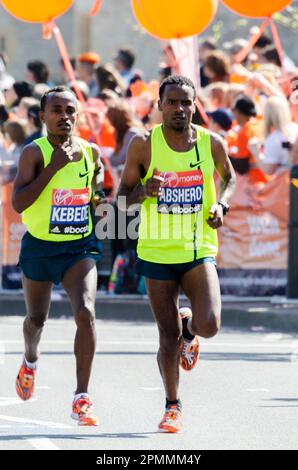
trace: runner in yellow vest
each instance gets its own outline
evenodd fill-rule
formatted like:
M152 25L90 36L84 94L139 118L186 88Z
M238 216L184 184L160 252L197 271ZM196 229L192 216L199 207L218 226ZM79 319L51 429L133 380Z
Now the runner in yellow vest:
M163 122L144 137L135 137L131 142L118 194L118 204L123 210L136 203L141 203L141 220L139 228L138 255L137 269L139 273L145 276L147 290L150 302L159 330L160 345L157 358L166 393L166 409L159 427L159 432L179 432L181 428L181 415L182 407L178 389L179 381L179 364L185 370L191 370L197 361L199 353L198 335L208 338L216 334L220 325L221 304L219 283L215 265L217 250L217 238L216 229L222 225L235 184L235 174L220 137L191 123L195 107L194 101L196 94L194 85L187 77L171 76L164 80L160 87L159 109L162 113ZM190 301L191 308L179 308L179 291L181 287ZM214 182L214 168L222 179L220 195L217 200Z
M73 401L72 416L81 425L97 425L97 419L87 391L96 344L95 321L95 301L97 282L96 262L101 256L101 248L93 233L91 210L93 191L102 182L102 169L98 147L72 135L77 117L77 101L75 95L65 87L56 87L46 92L41 100L41 118L47 129L47 137L40 138L24 148L20 160L18 172L14 183L13 208L22 215L28 230L23 237L19 262L23 272L22 280L26 303L27 314L24 323L25 355L16 382L16 391L21 399L27 400L33 395L37 362L39 358L39 344L44 324L47 318L50 304L52 286L61 282L70 299L77 327L75 342L75 352L77 367L77 387Z

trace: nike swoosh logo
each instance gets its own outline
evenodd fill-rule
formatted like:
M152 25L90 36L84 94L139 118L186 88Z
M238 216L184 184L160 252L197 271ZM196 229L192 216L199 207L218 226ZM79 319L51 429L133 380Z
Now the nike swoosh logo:
M87 172L82 174L80 171L79 176L82 178L88 175L89 173L90 175L90 170Z
M200 160L202 161L199 161L195 163L190 163L190 167L193 168L200 166L205 160Z

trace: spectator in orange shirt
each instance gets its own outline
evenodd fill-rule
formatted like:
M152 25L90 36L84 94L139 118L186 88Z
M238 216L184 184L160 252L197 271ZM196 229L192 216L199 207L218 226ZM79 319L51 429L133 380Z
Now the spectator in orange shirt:
M249 174L250 178L254 183L267 182L268 179L260 168L259 169L256 163L256 159L250 151L248 146L249 140L255 137L260 137L262 130L261 121L255 117L257 117L256 107L252 99L246 95L242 95L237 98L234 103L232 109L237 125L235 125L227 135L226 139L229 147L229 155L234 168L239 174Z

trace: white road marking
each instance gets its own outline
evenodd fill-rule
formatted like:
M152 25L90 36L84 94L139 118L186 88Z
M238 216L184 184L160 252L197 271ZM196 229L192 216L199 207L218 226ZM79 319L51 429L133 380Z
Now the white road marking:
M267 312L269 310L268 307L252 307L247 309L249 313L250 312L252 313Z
M254 389L247 389L248 392L269 392L269 389L263 388L258 388Z
M11 405L18 405L23 404L26 402L17 397L0 397L0 407L5 407ZM37 401L37 398L33 398L29 401L32 402Z
M291 354L291 359L290 359L293 364L296 365L297 365L298 359L298 350L297 345L293 350Z
M32 445L35 449L40 450L60 450L50 439L46 438L33 438L25 440Z
M64 425L66 424L52 422L36 420L29 419L3 415L0 415L0 420L18 423L24 423L29 424L27 423L34 424L40 426L45 426L50 428L69 429L73 429L74 427L75 426Z
M264 342L268 342L281 340L283 338L283 334L281 333L272 333L270 334L266 334L263 339Z
M12 429L16 430L16 428L15 424L11 425L0 425L0 429L4 428L5 429L14 428ZM36 425L22 425L21 428L23 429L27 428L26 429L30 428L31 429L36 429Z

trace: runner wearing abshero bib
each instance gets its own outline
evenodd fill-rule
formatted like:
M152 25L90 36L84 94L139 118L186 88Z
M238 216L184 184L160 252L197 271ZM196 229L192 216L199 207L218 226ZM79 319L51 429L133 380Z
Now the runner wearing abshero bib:
M162 113L162 124L155 127L146 135L136 137L131 141L118 194L118 205L124 210L136 203L141 203L137 267L139 274L145 276L147 290L152 310L158 326L160 343L157 359L166 394L165 412L158 428L160 432L180 432L182 423L182 406L179 393L179 365L186 371L192 370L199 356L198 335L208 338L216 334L220 325L221 304L219 283L216 268L216 258L218 246L216 229L223 225L223 217L229 210L228 203L234 191L235 175L224 146L219 136L191 123L195 107L194 103L196 95L194 84L184 76L170 76L162 82L159 92L159 108ZM191 308L179 308L179 291L181 287L190 301ZM221 178L220 193L217 198L214 182L215 169Z
M47 136L37 139L31 144L25 147L21 156L13 193L13 208L21 214L27 229L22 241L19 263L23 271L22 280L26 303L27 314L24 323L25 354L16 382L16 391L21 399L27 400L33 395L37 363L39 356L39 344L43 327L48 315L53 284L62 284L70 299L77 328L74 347L77 367L77 386L72 407L72 416L81 425L96 425L97 421L88 392L88 385L96 346L95 319L95 301L97 282L96 262L101 256L101 246L93 234L92 207L94 192L102 183L102 169L98 147L72 135L77 115L77 101L75 95L65 87L56 87L46 92L41 100L41 118L47 128Z

